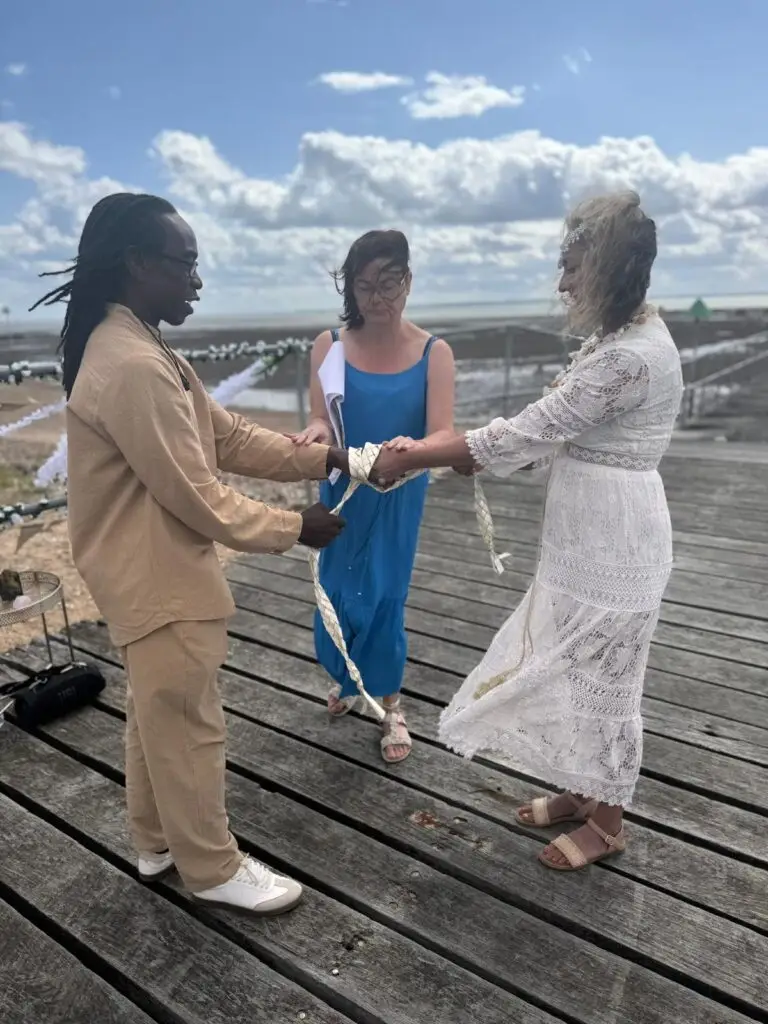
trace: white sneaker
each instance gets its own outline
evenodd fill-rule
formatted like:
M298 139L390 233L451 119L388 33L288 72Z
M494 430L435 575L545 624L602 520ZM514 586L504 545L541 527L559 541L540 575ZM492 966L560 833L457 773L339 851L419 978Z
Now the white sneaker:
M195 899L211 905L242 910L265 916L277 915L290 911L300 902L302 895L302 887L296 882L288 878L276 874L250 856L245 856L233 877L226 883L194 894Z
M147 883L158 882L175 869L175 863L169 850L162 853L152 853L144 852L138 854L138 873L140 881Z

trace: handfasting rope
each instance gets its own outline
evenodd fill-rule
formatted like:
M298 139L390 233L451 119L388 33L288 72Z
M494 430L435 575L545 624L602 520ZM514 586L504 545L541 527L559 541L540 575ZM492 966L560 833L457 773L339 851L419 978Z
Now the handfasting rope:
M360 671L349 655L337 614L320 581L320 552L312 549L308 555L317 606L328 634L344 659L348 672L359 693L371 708L378 719L383 720L386 712L366 691ZM342 508L361 484L365 484L382 493L387 493L428 471L418 470L407 474L391 486L383 488L369 480L369 476L383 445L367 443L363 448L352 448L348 450L350 474L350 482L341 499L332 512L337 515ZM509 557L508 553L497 554L495 550L493 521L488 504L479 479L474 477L474 501L476 515L482 538L489 550L493 567L497 575L504 572L504 559Z

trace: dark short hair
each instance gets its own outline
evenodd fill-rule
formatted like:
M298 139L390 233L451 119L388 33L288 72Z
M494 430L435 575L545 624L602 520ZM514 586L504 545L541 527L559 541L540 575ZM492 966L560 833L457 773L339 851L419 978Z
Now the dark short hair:
M342 266L332 274L338 292L343 298L343 309L339 320L352 330L363 326L364 319L354 295L354 282L364 268L375 260L386 260L381 272L393 270L400 271L405 278L410 269L410 254L408 240L402 232L397 230L372 230L359 237L352 245Z
M29 310L63 301L67 306L58 349L63 359L63 385L68 398L71 393L90 335L106 315L108 303L118 301L124 280L126 255L129 249L136 248L149 251L162 249L165 239L164 229L160 221L161 216L177 213L172 204L161 198L147 194L115 193L100 200L91 210L83 228L76 256L71 265L63 270L43 273L40 277L70 275L70 279L42 297Z

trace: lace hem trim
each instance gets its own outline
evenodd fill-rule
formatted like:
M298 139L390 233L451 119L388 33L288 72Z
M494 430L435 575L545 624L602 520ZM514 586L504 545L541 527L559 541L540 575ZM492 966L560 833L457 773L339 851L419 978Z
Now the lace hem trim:
M565 452L569 458L591 464L640 472L654 471L658 466L660 459L654 456L643 456L624 453L618 453L587 448L568 443L565 447Z
M558 550L543 542L537 580L550 589L567 595L585 604L604 609L636 612L653 611L659 607L671 574L672 563L646 566L610 564L600 563Z
M640 757L628 772L626 777L619 780L611 780L592 773L563 770L550 763L537 746L531 743L526 736L513 729L507 730L474 722L471 729L466 731L458 724L447 718L444 712L439 731L439 739L448 749L461 756L470 759L480 752L494 754L512 760L512 752L519 752L514 759L514 768L544 783L549 784L561 790L587 794L592 798L613 806L627 807L631 804L640 770Z

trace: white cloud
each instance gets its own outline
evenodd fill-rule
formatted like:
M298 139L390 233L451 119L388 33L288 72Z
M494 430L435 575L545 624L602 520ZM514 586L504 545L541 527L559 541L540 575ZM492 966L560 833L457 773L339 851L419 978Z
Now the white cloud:
M109 97L114 100L119 100L122 96L122 91L120 87L115 85L113 85L108 88L107 93Z
M490 139L458 138L433 146L408 140L325 132L308 133L301 139L295 164L278 178L260 178L231 163L210 138L170 129L157 135L149 150L170 197L198 231L206 283L206 308L212 312L315 308L335 301L327 272L341 261L352 239L374 226L402 226L412 241L419 300L526 298L546 293L553 282L561 217L568 206L584 196L611 189L635 187L659 225L661 254L657 279L669 292L761 289L768 269L768 149L756 148L715 163L668 155L650 138L604 138L582 147L527 130ZM37 297L36 272L72 256L83 220L95 200L127 186L115 180L90 178L83 149L38 139L21 123L0 123L0 170L33 183L37 191L0 230L0 302Z
M18 122L0 122L0 171L7 171L19 177L45 184L83 174L86 166L85 155L80 147L60 146L44 141L35 141L23 125Z
M20 77L25 75L27 71L27 65L22 62L18 62L14 63L10 63L4 68L7 74L14 77Z
M576 56L569 54L563 55L563 61L568 71L575 75L579 75L584 65L592 63L593 58L589 52L585 49L581 48Z
M396 87L405 87L412 84L412 80L406 77L380 72L331 71L320 75L316 81L339 92L352 94Z
M448 75L431 71L426 77L427 86L422 90L403 97L402 101L414 119L442 119L462 117L477 117L494 108L513 108L523 105L525 97L525 88L519 85L507 90L490 84L484 76L470 76Z

